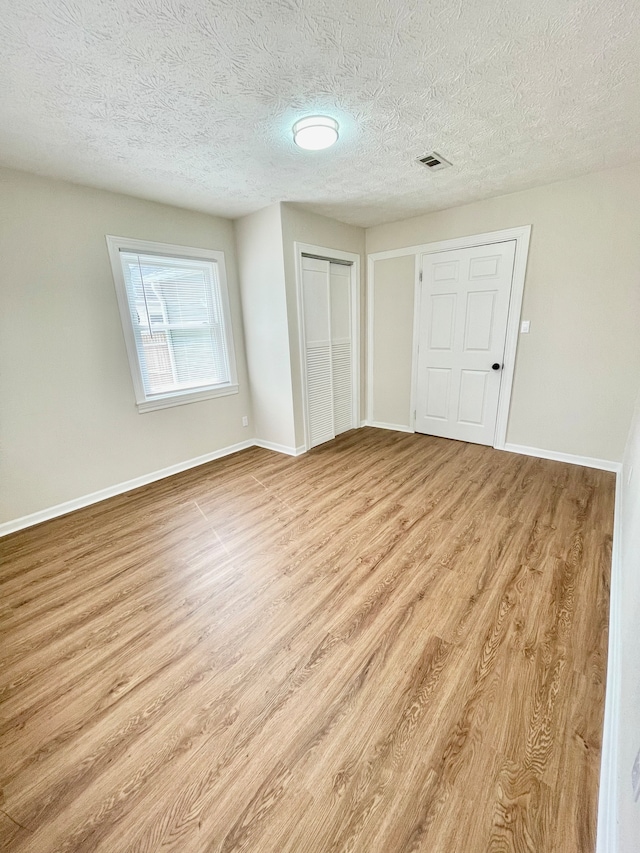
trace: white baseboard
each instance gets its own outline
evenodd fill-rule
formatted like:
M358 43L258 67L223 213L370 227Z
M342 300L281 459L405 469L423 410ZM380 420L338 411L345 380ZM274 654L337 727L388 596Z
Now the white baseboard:
M295 447L282 445L277 443L256 439L253 443L255 446L292 456L297 456L307 451L304 446Z
M291 447L255 439L250 439L212 452L97 491L4 523L0 523L0 538L7 535L69 513L173 475L245 449L256 446L297 457L306 451L305 446Z
M0 537L63 515L159 480L248 448L256 445L253 439L228 446L212 452L150 473L106 488L19 518L11 521L0 524Z
M364 425L366 426L383 429L394 431L397 431L409 433L414 433L413 429L407 425L386 423L385 422L371 421L366 421Z
M616 473L620 471L622 463L591 457L579 456L577 455L508 443L506 443L503 449L508 452L572 464L608 471Z
M618 735L620 716L620 687L622 655L621 651L620 630L622 571L621 544L622 488L623 472L618 470L616 481L612 552L611 565L608 652L604 721L601 756L598 808L597 835L596 853L618 853L617 825L617 798Z

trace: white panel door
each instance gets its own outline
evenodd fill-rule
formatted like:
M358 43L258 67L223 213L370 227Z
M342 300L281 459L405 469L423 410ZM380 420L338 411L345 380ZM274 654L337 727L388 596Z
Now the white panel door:
M423 255L420 308L415 430L419 432L492 446L494 439L515 253L515 240L482 246Z
M302 256L302 289L307 397L306 403L310 447L316 446L355 426L353 413L354 393L352 290L351 267L326 260Z

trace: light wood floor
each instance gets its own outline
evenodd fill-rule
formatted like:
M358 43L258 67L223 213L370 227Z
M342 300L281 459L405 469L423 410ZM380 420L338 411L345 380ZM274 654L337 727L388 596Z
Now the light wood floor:
M614 477L610 474L436 438L362 429L295 459L255 448L0 540L2 609L0 848L15 853L124 853L145 851L287 853L516 853L593 853L603 704Z

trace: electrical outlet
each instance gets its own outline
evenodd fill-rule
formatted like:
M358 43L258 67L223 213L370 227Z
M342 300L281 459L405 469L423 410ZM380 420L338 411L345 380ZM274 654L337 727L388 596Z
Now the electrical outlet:
M247 416L243 416L242 419L242 426L244 427L248 427L249 421Z
M522 320L520 330L521 334L528 334L530 331L530 321L526 320Z

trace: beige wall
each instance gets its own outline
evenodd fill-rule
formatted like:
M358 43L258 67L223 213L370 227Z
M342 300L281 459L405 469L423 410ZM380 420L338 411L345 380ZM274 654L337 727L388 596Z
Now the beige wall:
M621 459L633 404L633 388L640 371L640 165L634 165L368 229L367 252L371 253L529 224L533 225L522 317L531 321L531 334L520 335L507 440L516 444L617 461ZM404 396L398 396L394 372L388 364L389 383L377 382L374 411L384 410L392 422L406 424L409 407L406 381ZM397 369L406 371L405 340L412 335L412 317L407 316L387 334L383 345L390 356L397 352Z
M618 485L621 490L620 503L620 521L621 537L620 548L621 582L619 600L621 605L619 673L621 689L618 719L618 772L617 776L619 853L636 853L640 848L640 799L636 803L634 795L640 793L640 779L633 787L632 774L635 761L640 752L640 655L639 651L640 609L640 397L638 397L633 421L624 457L623 470L618 479Z
M227 220L9 170L0 170L0 256L3 265L0 286L0 523L24 516L237 443L252 436L252 431L241 426L242 415L251 415L245 360L232 223ZM141 414L137 411L105 239L107 234L220 250L225 253L240 387L239 394Z
M235 222L249 373L257 438L292 451L301 449L304 444L304 421L298 319L295 242L303 242L364 255L364 230L304 211L286 203L277 203L240 219Z
M373 283L372 316L374 345L373 349L372 392L372 418L374 422L392 426L408 426L410 421L410 401L413 346L412 338L415 284L415 255L378 260L375 264L375 273ZM409 333L399 337L397 329L410 329Z
M289 336L291 347L291 367L293 384L296 440L298 446L304 445L304 426L303 403L297 303L296 262L294 247L294 242L300 242L361 255L361 330L365 329L364 270L365 230L326 217L313 214L285 202L281 206L282 230L289 324ZM364 386L366 371L364 362L365 352L365 336L362 332L360 341L361 353L361 418L364 418Z
M282 225L280 204L275 204L235 221L250 383L257 438L293 452L297 445L294 423L292 377L282 238Z

